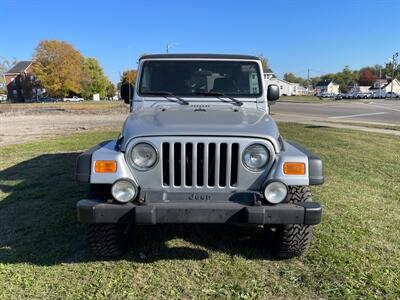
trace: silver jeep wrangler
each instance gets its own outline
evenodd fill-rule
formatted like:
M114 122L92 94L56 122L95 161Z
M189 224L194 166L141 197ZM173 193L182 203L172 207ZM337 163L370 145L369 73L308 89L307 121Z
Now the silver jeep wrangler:
M322 184L324 180L322 160L296 143L284 140L280 135L276 124L269 114L269 105L279 98L279 88L275 85L266 86L261 62L257 57L241 55L183 54L143 55L139 61L138 79L135 88L128 83L121 86L121 96L130 106L131 113L127 118L118 139L104 142L81 154L77 161L76 177L78 181L90 183L90 191L87 199L80 200L77 205L79 221L88 225L88 242L95 255L106 257L113 257L123 255L135 224L188 223L218 223L263 225L267 236L273 241L271 251L279 258L289 258L303 254L309 246L311 238L311 226L321 222L322 205L312 201L309 186Z

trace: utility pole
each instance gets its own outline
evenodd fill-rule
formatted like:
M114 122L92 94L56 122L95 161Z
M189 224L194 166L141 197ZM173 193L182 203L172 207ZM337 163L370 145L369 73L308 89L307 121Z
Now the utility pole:
M310 70L308 67L307 72L307 95L309 95L310 85Z
M392 75L391 90L391 94L390 99L394 98L393 97L393 88L395 77L394 78L395 74L395 69L397 68L396 63L397 65L397 58L399 57L399 53L397 51L394 55L393 53L392 60Z
M168 54L169 53L169 49L170 49L172 45L168 43L166 45L166 53Z
M381 82L382 74L382 66L380 66L379 69L379 97L381 100L382 96L382 83L381 85L382 81Z

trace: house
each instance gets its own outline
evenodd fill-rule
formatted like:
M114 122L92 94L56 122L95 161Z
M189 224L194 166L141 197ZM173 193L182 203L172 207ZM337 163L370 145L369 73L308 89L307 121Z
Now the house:
M283 96L307 95L307 89L303 87L298 83L293 83L277 78L275 74L271 71L272 72L268 72L264 73L264 78L267 86L270 84L274 84L278 86L280 90L280 95Z
M265 80L269 80L273 78L277 78L275 74L271 69L267 69L265 73L264 74L264 78Z
M365 93L369 92L370 88L370 86L361 86L357 84L353 84L355 85L348 86L347 90L349 94Z
M370 88L374 89L378 89L388 84L390 82L386 79L377 79L379 80L375 80Z
M37 80L33 74L33 66L32 61L20 61L4 74L5 79L5 83L7 88L8 99L12 102L28 102L38 97L42 93L42 89L38 88L37 84Z
M339 94L339 85L334 83L332 80L322 80L316 84L315 88L316 94L328 93L331 94Z
M303 96L308 95L308 89L305 87L304 87L297 83L294 83L294 91L293 91L295 96Z
M395 93L400 93L400 82L399 80L395 78L392 82L392 80L378 80L374 81L372 85L369 90L369 91L373 92L375 96L379 97L383 97L388 93L392 91ZM392 90L392 86L393 84L393 88Z

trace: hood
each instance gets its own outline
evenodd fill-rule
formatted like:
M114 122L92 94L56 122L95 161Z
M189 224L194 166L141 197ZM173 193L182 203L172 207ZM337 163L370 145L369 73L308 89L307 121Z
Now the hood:
M147 109L138 111L129 115L125 122L122 133L123 139L120 150L124 151L127 145L132 138L148 136L228 136L247 137L262 138L270 140L276 149L279 149L277 145L277 140L279 136L279 132L275 122L268 114L261 110L249 109L235 109L199 108L187 107L189 108Z

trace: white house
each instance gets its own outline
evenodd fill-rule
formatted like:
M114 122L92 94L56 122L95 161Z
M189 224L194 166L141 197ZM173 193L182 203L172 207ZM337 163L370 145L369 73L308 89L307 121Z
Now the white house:
M370 86L360 86L356 84L352 85L354 86L349 86L348 89L348 93L354 94L359 93L366 93L370 91Z
M323 80L319 82L318 82L316 86L315 85L315 90L317 94L327 93L332 94L339 94L339 85L330 80Z
M308 89L305 87L304 87L297 83L295 83L294 90L294 95L299 96L303 96L308 95Z
M370 88L369 91L373 92L375 96L382 97L384 97L387 93L392 91L392 83L393 85L393 92L396 93L400 93L400 82L397 78L392 81L382 80L376 80Z
M266 72L268 73L264 73L264 78L267 86L270 84L274 84L278 86L280 90L280 95L283 96L287 96L306 95L307 93L307 89L299 85L299 83L293 83L277 78L275 74L272 72Z

